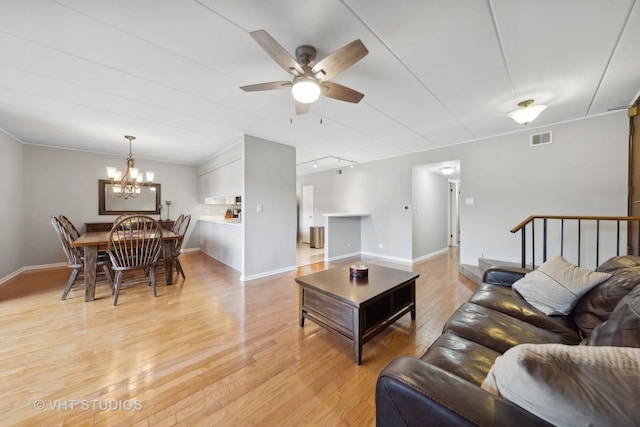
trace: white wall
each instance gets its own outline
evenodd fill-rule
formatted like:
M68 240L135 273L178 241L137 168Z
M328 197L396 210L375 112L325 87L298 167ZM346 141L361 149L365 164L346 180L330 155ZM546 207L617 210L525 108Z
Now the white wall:
M412 205L411 182L412 178L411 171L412 166L408 161L400 162L397 158L387 160L362 164L352 168L345 167L342 174L338 175L332 170L311 174L298 176L297 184L300 189L303 184L314 185L315 225L322 225L322 214L341 212L371 214L362 218L362 252L374 254L409 263L412 258L412 244L411 240L412 220L411 211L404 211L404 205Z
M413 219L412 224L412 256L413 260L424 258L448 248L448 229L449 185L448 178L440 174L436 174L429 171L426 165L421 165L413 168L412 187L413 206L411 207Z
M3 243L0 247L0 283L24 266L22 261L24 244L23 232L24 226L23 218L24 214L24 194L23 173L23 144L1 131L0 132L0 195L2 199L0 206L0 222L3 226Z
M20 240L25 241L25 251L22 260L22 266L41 265L66 261L57 236L49 221L50 216L64 214L83 232L85 222L107 222L115 220L115 216L102 216L98 214L98 180L106 178L106 166L124 164L125 156L114 156L31 145L24 145L24 185L26 197L24 201L24 218L25 228ZM192 220L183 249L197 247L199 243L196 218L200 215L201 206L197 202L197 181L196 168L192 166L141 159L136 159L136 165L145 170L153 170L155 174L154 181L161 184L162 201L171 200L170 219L174 219L181 213L192 213ZM166 210L162 211L162 219L166 218Z
M245 134L244 149L244 181L245 185L243 202L244 252L243 280L247 280L281 271L290 270L296 268L296 199L295 148L254 137ZM258 213L258 206L262 208Z
M330 212L364 212L372 215L363 219L363 235L362 250L379 256L410 261L412 257L412 238L411 213L403 211L402 206L411 203L411 179L413 166L455 159L461 160L460 253L461 264L476 264L479 256L508 261L520 262L520 237L510 233L510 229L531 214L626 215L627 199L627 164L628 118L623 111L592 118L537 128L529 127L515 133L358 165L353 169L345 168L343 175L335 175L334 171L298 176L298 185L314 184L314 199L319 215ZM553 130L553 144L534 147L529 146L530 134ZM465 205L465 198L474 198L474 205Z

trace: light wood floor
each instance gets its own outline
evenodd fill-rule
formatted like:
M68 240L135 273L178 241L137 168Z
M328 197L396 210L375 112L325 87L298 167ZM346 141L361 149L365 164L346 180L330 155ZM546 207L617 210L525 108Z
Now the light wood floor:
M297 266L303 266L314 263L324 261L324 248L311 248L309 243L298 242L296 248L296 262Z
M0 287L0 425L142 425L228 426L375 425L374 387L378 373L397 355L421 355L440 332L447 317L471 295L474 285L459 275L457 250L411 267L364 258L365 262L417 271L417 320L412 323L408 314L364 346L362 366L354 365L351 344L308 321L303 329L298 327L298 291L294 276L337 265L321 263L305 266L292 273L241 283L237 272L197 251L180 256L188 279L168 287L160 285L156 299L145 285L121 290L118 307L113 307L108 286L98 286L95 301L85 304L81 287L71 292L66 301L59 301L69 270L64 268L26 272ZM339 264L354 263L353 257Z

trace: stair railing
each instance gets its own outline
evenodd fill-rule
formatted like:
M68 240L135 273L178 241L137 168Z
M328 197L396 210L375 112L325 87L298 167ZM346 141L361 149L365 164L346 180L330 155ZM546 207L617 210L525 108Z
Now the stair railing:
M543 215L531 215L511 230L511 233L521 232L521 264L523 268L527 266L527 227L530 226L531 246L531 260L530 267L535 270L536 264L536 240L540 240L536 233L535 220L542 221L542 261L546 262L549 239L549 221L560 221L559 237L560 255L564 255L566 243L565 234L565 222L574 220L577 224L577 241L573 240L572 247L577 250L577 263L579 267L582 259L582 243L583 226L585 222L591 224L595 223L595 263L597 267L600 261L601 223L615 224L615 238L616 242L615 251L615 256L619 256L621 243L624 243L624 254L631 254L630 243L633 238L632 233L637 231L637 248L640 248L640 217L618 216L573 216ZM607 230L607 234L611 234L613 230ZM609 257L614 256L610 252Z

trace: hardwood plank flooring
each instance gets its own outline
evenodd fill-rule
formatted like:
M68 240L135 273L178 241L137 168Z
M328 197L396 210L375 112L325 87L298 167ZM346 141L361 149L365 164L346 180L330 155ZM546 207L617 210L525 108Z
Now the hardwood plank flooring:
M144 284L121 290L118 306L113 308L109 286L97 286L95 302L84 303L82 286L73 288L66 301L59 301L70 271L64 268L24 272L0 287L0 412L3 425L48 425L226 426L375 425L374 390L378 373L395 357L403 355L420 356L439 334L446 319L468 298L476 286L458 274L458 254L455 250L411 267L363 257L362 261L421 273L416 285L417 319L412 323L408 314L364 345L362 365L354 365L351 344L308 321L303 329L298 326L298 287L295 276L361 260L353 258L330 264L322 262L301 267L297 271L242 283L238 272L199 252L184 253L180 259L188 279L178 278L173 286L159 285L157 299Z

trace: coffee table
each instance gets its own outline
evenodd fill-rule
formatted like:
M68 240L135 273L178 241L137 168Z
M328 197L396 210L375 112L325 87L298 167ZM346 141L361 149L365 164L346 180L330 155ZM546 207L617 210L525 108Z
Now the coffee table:
M338 267L295 278L300 287L299 296L300 318L300 327L304 327L304 320L307 318L328 330L352 342L354 354L355 364L361 364L362 345L405 314L411 313L411 319L415 321L415 280L420 276L416 273L375 265L369 265L368 278L354 279L350 277L349 266Z

